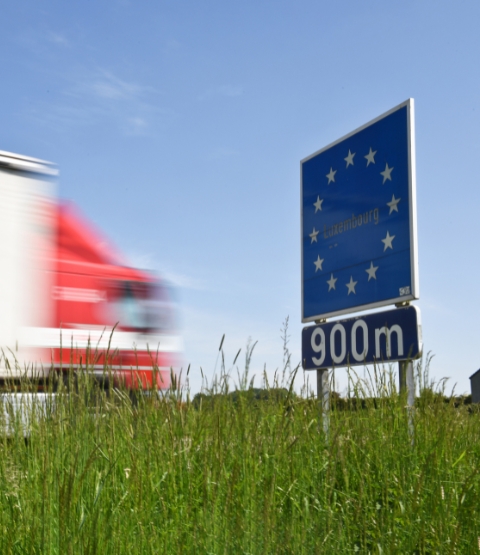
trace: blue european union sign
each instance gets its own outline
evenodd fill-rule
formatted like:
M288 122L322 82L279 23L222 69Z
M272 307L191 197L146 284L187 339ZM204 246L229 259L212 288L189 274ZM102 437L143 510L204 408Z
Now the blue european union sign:
M392 110L305 159L301 163L302 255L302 322L308 322L327 317L410 300L418 298L415 177L413 100L410 99Z

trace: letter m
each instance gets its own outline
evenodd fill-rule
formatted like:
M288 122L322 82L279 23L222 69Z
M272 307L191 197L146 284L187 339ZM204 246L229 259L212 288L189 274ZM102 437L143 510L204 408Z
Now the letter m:
M397 356L403 356L404 352L403 345L403 334L402 330L399 325L395 324L389 328L386 326L376 329L375 330L375 342L376 358L379 359L381 358L381 351L380 340L382 335L386 335L386 354L387 358L391 358L391 335L396 332L397 340Z

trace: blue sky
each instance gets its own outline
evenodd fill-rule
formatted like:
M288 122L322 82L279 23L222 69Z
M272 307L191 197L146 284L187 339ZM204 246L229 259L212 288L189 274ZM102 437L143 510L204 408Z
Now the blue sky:
M252 360L252 372L261 375L265 364L270 377L282 364L281 326L288 315L292 362L300 361L300 239L299 160L409 98L415 98L420 294L425 349L435 355L429 373L437 380L448 376L458 391L470 391L469 377L480 365L478 351L478 238L480 229L477 169L480 148L479 3L472 1L332 2L294 1L103 1L78 3L20 0L2 6L0 102L0 149L55 161L60 167L59 196L73 201L138 266L152 268L174 284L193 391L200 387L200 367L211 377L222 335L227 366L249 338L258 342Z

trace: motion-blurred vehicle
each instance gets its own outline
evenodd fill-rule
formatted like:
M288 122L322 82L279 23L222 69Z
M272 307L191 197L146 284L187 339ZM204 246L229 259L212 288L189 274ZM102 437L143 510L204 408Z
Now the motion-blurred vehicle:
M43 383L67 370L89 370L100 380L109 379L130 389L167 389L170 385L171 369L175 367L181 340L174 330L174 311L168 288L148 272L128 267L124 260L72 206L61 204L55 198L55 184L58 171L54 164L27 157L0 151L0 348L0 382L5 384L17 380L26 375Z

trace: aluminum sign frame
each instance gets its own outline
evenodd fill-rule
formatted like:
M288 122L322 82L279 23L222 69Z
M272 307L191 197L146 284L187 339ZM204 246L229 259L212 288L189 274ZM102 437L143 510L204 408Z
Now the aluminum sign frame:
M304 159L300 162L301 180L301 262L302 284L302 322L306 323L338 315L353 313L419 298L414 123L414 100L409 99Z

